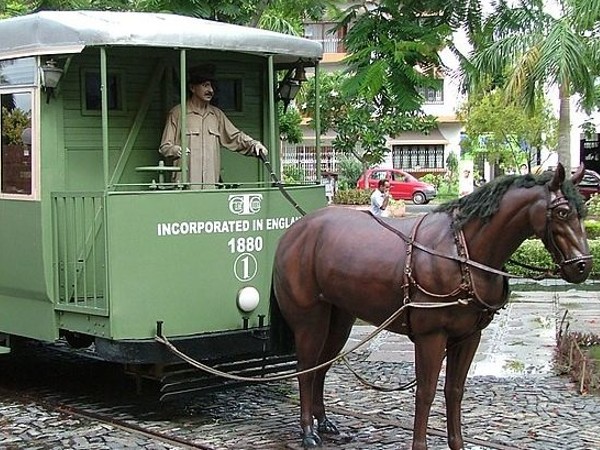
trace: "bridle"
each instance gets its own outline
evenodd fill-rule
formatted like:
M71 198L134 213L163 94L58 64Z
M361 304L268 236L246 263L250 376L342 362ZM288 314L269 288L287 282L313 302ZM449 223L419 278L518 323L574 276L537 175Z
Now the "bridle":
M546 217L544 235L541 239L545 242L549 249L552 248L551 254L556 265L561 268L567 265L592 259L592 255L584 255L568 259L565 256L557 244L551 231L552 224L556 221L555 217L555 210L560 207L565 205L569 205L568 199L562 194L552 198L552 193L547 185L548 203L546 213ZM557 261L556 255L561 259ZM564 217L565 220L568 217Z

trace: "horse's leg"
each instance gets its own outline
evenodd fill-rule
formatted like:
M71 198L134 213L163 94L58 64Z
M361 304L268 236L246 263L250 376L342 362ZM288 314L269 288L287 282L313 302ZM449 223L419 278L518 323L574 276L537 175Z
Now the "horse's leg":
M463 448L463 441L461 429L461 406L467 374L480 341L481 333L482 332L478 331L465 340L454 346L450 345L447 351L446 376L445 389L446 407L448 438L448 445L450 449L455 450Z
M428 421L431 405L434 399L441 366L444 356L447 340L447 336L442 333L434 333L425 335L417 335L413 338L415 345L415 368L417 383L412 450L427 450L427 429Z
M355 317L346 312L334 307L331 313L329 332L319 361L319 365L336 357L342 349L348 338L355 320ZM332 365L328 365L315 373L313 392L313 413L318 423L318 432L328 434L340 434L335 424L327 418L325 410L324 399L324 385L326 374Z
M296 344L297 368L299 372L308 369L317 365L325 343L325 339L329 332L329 324L332 306L328 304L321 303L307 311L298 311L297 317L303 319L292 325ZM306 448L313 448L321 445L321 439L314 426L313 397L314 399L316 373L314 371L309 373L298 376L301 412L300 423L302 431L302 445Z

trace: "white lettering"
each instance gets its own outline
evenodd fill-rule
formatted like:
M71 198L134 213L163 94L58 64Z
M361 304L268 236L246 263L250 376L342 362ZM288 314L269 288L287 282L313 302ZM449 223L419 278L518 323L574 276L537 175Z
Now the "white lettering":
M241 233L250 231L275 230L283 230L290 227L300 217L280 217L276 218L241 220L209 221L193 221L171 222L157 223L157 236L163 236L189 235L200 234L218 234Z

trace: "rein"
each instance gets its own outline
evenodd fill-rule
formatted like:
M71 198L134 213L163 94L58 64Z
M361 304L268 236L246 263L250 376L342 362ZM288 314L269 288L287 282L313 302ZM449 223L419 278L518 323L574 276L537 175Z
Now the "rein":
M328 361L304 370L280 375L255 377L246 377L224 372L202 363L183 353L164 336L162 330L162 322L157 322L157 329L155 341L166 346L169 351L192 366L213 375L232 380L246 382L266 382L286 380L302 375L310 373L326 367L345 358L349 354L355 351L373 339L396 320L398 319L404 310L408 308L427 309L434 309L445 308L455 306L467 306L471 301L460 299L449 303L409 303L404 305L399 308L378 327L372 331L362 340L350 348ZM409 381L404 389L408 389L413 385Z
M278 188L286 200L291 203L294 208L303 216L307 214L290 195L285 189L281 181L274 172L269 161L268 161L263 153L259 153L259 157L264 164L268 171L273 182Z

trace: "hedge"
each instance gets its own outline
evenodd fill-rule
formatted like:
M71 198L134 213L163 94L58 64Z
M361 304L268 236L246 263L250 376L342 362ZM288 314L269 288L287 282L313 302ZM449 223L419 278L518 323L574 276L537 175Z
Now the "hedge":
M550 268L554 267L551 257L540 239L529 239L524 241L511 258L517 262L539 267ZM596 279L600 279L600 239L588 239L590 250L593 257L593 267L589 278ZM511 273L519 276L528 277L532 276L532 271L528 269L508 263L506 269Z

